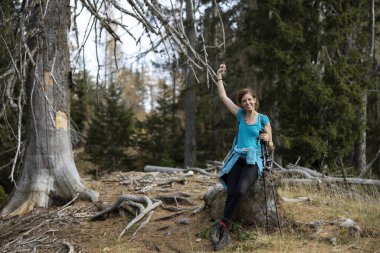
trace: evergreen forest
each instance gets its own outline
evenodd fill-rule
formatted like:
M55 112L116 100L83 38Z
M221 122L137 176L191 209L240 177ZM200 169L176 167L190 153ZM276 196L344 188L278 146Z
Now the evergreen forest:
M349 175L357 175L364 171L369 177L376 178L380 177L380 159L376 159L380 146L380 113L378 27L379 7L371 17L371 1L284 1L280 0L258 1L211 1L203 0L197 4L204 14L200 23L194 23L199 32L195 34L194 47L200 51L209 44L208 63L215 71L222 62L227 65L225 87L229 96L234 100L239 89L250 87L257 91L260 103L259 112L268 115L271 121L275 146L275 160L284 166L293 163L329 174L340 173L343 166ZM216 86L204 70L195 69L193 85L186 85L187 74L186 59L179 49L175 51L175 56L162 57L163 62L152 62L152 67L166 73L165 77L151 77L146 69L129 66L115 66L115 62L124 56L118 52L118 59L114 59L115 42L112 38L105 42L109 57L105 63L110 74L100 79L80 65L74 70L71 91L71 142L78 159L92 163L89 171L93 176L114 171L142 170L146 164L173 167L195 166L202 167L206 161L215 160L222 161L229 150L236 131L236 121L223 106L218 98ZM18 140L17 127L20 122L12 107L17 109L17 85L11 90L2 82L2 104L0 122L0 177L1 191L10 192L13 185L9 179L10 170L15 170L16 175L22 159L13 164ZM12 20L15 10L10 3L2 2L1 7L1 26L7 28L2 30L0 48L0 71L4 73L12 59L9 53L12 48L15 28ZM185 163L185 154L186 92L190 89L196 94L191 104L195 108L193 161ZM26 123L25 112L22 116L21 141L25 134ZM22 107L26 111L26 101L21 101ZM22 153L25 144L22 140L20 149Z

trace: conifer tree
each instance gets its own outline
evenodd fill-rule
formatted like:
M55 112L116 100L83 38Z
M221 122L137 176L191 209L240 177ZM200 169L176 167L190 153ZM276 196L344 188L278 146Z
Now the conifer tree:
M71 91L71 121L72 125L71 134L72 141L74 148L78 145L84 144L85 140L86 132L88 129L88 124L90 120L90 116L93 111L94 106L96 98L95 85L91 80L91 76L87 73L83 71L75 74L74 76L75 82L73 89Z
M271 112L275 109L278 113L275 118L281 123L274 131L275 138L280 137L279 150L288 162L293 162L301 155L301 165L318 167L322 157L326 154L331 162L350 153L359 128L356 113L360 100L360 92L364 84L362 72L368 73L368 61L361 52L368 46L367 36L358 20L363 20L368 10L364 8L365 1L346 2L326 1L288 1L270 0L253 5L246 1L241 2L241 13L238 23L238 30L235 46L231 48L232 57L235 77L233 83L238 85L252 81L263 98L264 111Z
M132 170L133 160L127 149L133 145L132 139L135 128L134 123L134 117L131 110L126 110L120 96L120 90L112 84L107 89L103 89L98 92L104 93L101 97L100 104L96 107L94 117L90 124L86 145L86 151L90 156L90 160L99 166L102 171Z
M178 101L176 98L172 98L173 94L171 88L162 79L158 83L158 93L157 106L144 122L141 123L141 130L139 136L139 146L140 150L139 152L144 164L152 164L164 166L182 166L183 162L183 124L178 116Z

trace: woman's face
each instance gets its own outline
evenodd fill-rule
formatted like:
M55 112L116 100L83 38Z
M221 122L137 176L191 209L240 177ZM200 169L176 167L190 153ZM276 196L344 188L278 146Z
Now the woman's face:
M253 111L255 108L256 100L257 99L253 97L251 93L248 93L244 95L241 100L241 104L244 110L247 111Z

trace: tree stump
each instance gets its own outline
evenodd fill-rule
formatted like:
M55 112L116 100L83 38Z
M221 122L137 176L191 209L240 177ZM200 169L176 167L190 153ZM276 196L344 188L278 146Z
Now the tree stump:
M242 201L242 203L235 216L235 220L237 220L244 224L262 226L266 226L267 222L267 213L268 215L268 226L277 228L278 222L276 208L276 199L278 203L278 196L276 187L271 186L276 183L273 178L270 178L266 171L265 174L265 191L264 188L264 178L260 177L249 189ZM210 208L210 220L219 220L223 215L224 207L227 195L227 192L219 182L217 185L210 187L204 197L205 205ZM282 223L280 213L278 213L280 224Z

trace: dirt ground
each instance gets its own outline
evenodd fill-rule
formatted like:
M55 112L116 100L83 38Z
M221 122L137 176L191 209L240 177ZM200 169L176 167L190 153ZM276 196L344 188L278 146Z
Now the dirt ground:
M134 226L118 241L117 239L120 233L127 225L132 218L129 214L112 213L99 220L89 222L89 217L98 212L97 206L89 202L77 200L71 205L64 208L51 208L47 210L36 210L24 216L11 218L4 218L0 220L1 233L0 238L1 252L20 252L34 249L38 252L68 252L69 248L64 242L71 244L76 252L212 252L212 245L205 235L212 223L207 216L207 211L196 214L191 213L203 204L202 198L208 187L215 184L217 180L209 177L197 174L186 178L186 183L173 183L170 188L162 188L157 191L150 191L144 194L135 193L136 184L122 184L123 179L143 176L147 173L131 172L129 173L116 173L97 181L84 178L86 185L99 192L99 199L107 205L117 200L121 194L140 196L146 195L153 198L159 195L163 196L183 195L188 196L189 203L171 203L164 201L165 206L176 208L181 211L169 211L162 208L156 208L150 222L137 233L135 238L131 241L131 236L141 222ZM158 177L177 177L169 174L162 174ZM175 214L179 215L163 220L158 219Z
M109 207L121 195L148 196L155 199L165 196L182 196L187 201L163 201L164 205L156 208L148 224L137 232L136 236L131 240L133 234L147 216L133 226L118 241L118 236L133 218L129 213L119 211L104 215L101 219L90 221L91 217L100 211L95 203L77 200L68 205L46 209L36 209L24 216L0 218L0 252L97 252L101 253L169 252L183 253L188 252L213 252L213 247L208 238L208 231L213 222L209 218L209 213L207 209L194 215L193 211L204 204L203 197L209 187L215 185L217 179L198 174L186 176L184 180L167 185L157 185L152 188L145 188L153 182L162 182L170 178L184 178L183 174L175 174L132 172L125 173L115 172L96 181L86 176L81 176L87 186L99 192L99 200ZM284 226L282 240L276 231L268 235L263 228L249 227L241 227L232 231L233 245L222 252L376 252L380 253L379 230L380 207L373 201L359 205L354 213L347 212L352 208L355 201L336 203L336 200L325 197L320 198L315 190L300 192L281 189L279 194L292 197L303 196L311 196L314 200L302 203L285 203L281 206L283 218L297 220L333 220L337 217L347 217L359 220L365 233L360 237L351 238L347 228L331 224L327 222L315 231L303 226L299 230ZM139 193L143 188L146 193ZM370 216L372 220L366 221Z
M208 187L215 184L216 180L202 175L195 175L191 177L187 177L187 182L184 184L174 182L169 192L163 192L151 191L146 194L153 198L158 195L180 195L184 193L191 195L189 199L191 204L184 204L164 203L180 209L190 209L169 220L157 220L160 218L168 216L176 213L159 208L155 209L151 220L148 225L138 232L134 240L129 240L137 226L135 225L119 242L117 239L120 233L126 226L131 218L129 217L121 217L117 215L100 221L83 221L80 228L79 225L73 234L68 230L64 235L68 235L68 240L76 241L77 236L87 236L88 240L84 241L81 240L77 242L88 252L103 252L109 250L113 252L202 252L212 251L212 246L209 240L197 238L197 234L208 229L210 222L207 217L207 212L203 212L193 215L192 211L203 204L202 198ZM117 199L120 194L130 194L138 196L142 196L145 194L136 194L131 188L133 187L124 186L114 182L91 182L92 187L100 192L100 199L107 201L113 201ZM170 177L166 174L161 175L165 176ZM180 224L185 222L190 224Z

